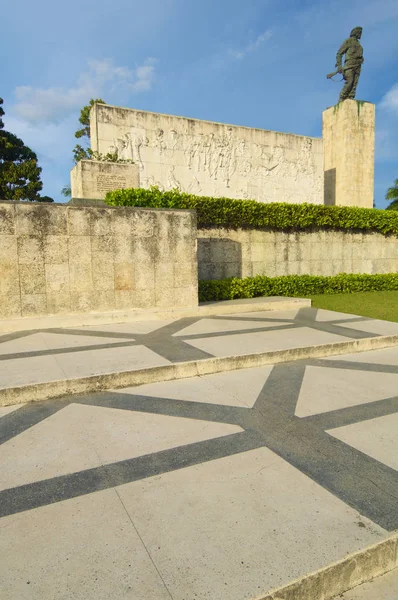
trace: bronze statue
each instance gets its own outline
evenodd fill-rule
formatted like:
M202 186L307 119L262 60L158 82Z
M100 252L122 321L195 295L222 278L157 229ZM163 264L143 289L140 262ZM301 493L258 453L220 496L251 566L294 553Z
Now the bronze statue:
M344 41L337 53L336 60L336 71L327 75L327 78L330 79L338 73L342 74L345 84L340 95L339 102L348 99L354 99L363 61L363 48L359 41L362 35L362 27L355 27L351 32L350 37ZM344 65L342 63L343 56L345 56Z

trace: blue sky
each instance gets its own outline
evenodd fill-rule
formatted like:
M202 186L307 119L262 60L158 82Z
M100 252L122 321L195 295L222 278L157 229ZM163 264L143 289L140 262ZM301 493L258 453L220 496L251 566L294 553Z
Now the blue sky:
M357 94L358 99L374 102L377 106L377 126L375 196L378 207L386 207L385 193L398 174L398 0L144 0L94 0L59 2L47 0L18 0L3 9L0 48L3 57L0 95L4 98L5 128L20 136L38 155L43 171L44 193L61 202L60 190L68 182L80 108L92 97L102 97L108 104L313 136L321 136L321 114L325 108L336 103L341 85L326 80L325 75L334 68L336 50L354 26L362 25L365 61Z

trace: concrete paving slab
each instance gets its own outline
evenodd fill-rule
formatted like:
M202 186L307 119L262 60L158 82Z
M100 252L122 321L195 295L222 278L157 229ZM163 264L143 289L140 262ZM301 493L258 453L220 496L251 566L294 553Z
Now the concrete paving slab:
M263 448L231 457L167 474L155 479L129 484L119 489L120 497L160 572L173 598L180 600L193 597L226 600L248 600L259 596L261 592L276 587L382 538L385 532L359 515L267 449Z
M14 339L8 339L9 336L5 336L4 342L0 337L0 358L4 355L12 355L20 353L25 353L37 351L44 351L48 350L48 347L41 332L36 333L29 333L19 336Z
M184 401L214 404L226 406L243 406L251 408L256 401L273 367L268 367L248 369L242 371L230 372L168 382L166 386L163 382L139 386L139 396L162 397ZM123 393L137 393L137 388L123 388Z
M4 389L21 385L26 385L60 380L64 379L68 376L54 356L45 355L41 356L35 356L27 358L13 358L6 361L0 361L0 389Z
M78 600L125 600L129 598L161 600L170 600L170 595L115 490L106 491L78 498L6 518L1 521L2 533L0 537L1 569L1 594L2 600Z
M398 596L398 569L395 570L375 579L339 596L339 600L397 600Z
M363 422L349 425L344 427L328 430L329 434L369 456L386 465L398 471L398 413L390 415L367 420Z
M380 373L369 371L362 371L358 378L358 371L318 366L307 366L301 388L295 414L299 417L303 417L377 401L384 398L398 395L398 374L390 373Z
M283 349L287 349L311 345L327 344L346 340L343 336L310 329L305 327L301 327L293 330L281 331L270 331L265 335L263 332L237 335L232 334L225 338L220 337L212 338L205 337L195 340L189 339L185 341L187 343L208 353L218 357L269 351Z
M395 347L377 350L357 353L344 354L344 355L338 357L338 361L346 363L353 363L351 362L359 363L398 366L398 354ZM336 361L336 357L331 356L323 358L324 361L332 362Z
M84 351L77 354L71 353L56 356L56 360L67 378L81 377L99 374L138 369L145 367L159 366L170 364L170 362L144 346L116 348Z
M351 323L349 322L341 323L344 327L352 329L360 329L375 334L386 335L396 333L398 333L398 323L394 322L378 320L368 319L361 321L357 320Z

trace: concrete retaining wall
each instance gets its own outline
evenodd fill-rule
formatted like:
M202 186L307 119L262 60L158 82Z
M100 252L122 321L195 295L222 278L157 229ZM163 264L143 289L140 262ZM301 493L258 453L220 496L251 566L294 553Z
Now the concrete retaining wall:
M74 207L65 205L33 204L0 202L0 318L129 309L136 308L197 306L196 215L190 211L170 211L123 208Z
M289 233L260 231L215 229L198 231L198 267L200 280L219 279L230 277L246 277L258 275L276 276L305 274L330 276L342 273L385 273L398 272L398 238L385 236L378 233L353 233L324 231L304 233Z

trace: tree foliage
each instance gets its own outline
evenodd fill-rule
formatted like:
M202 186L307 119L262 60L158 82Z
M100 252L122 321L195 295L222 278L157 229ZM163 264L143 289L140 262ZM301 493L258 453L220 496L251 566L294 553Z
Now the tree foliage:
M398 210L398 179L396 179L394 185L388 189L386 196L386 199L392 201L388 207L387 206L387 210Z
M73 155L75 163L77 163L83 159L93 159L93 152L89 146L90 136L90 111L93 106L98 103L101 104L106 104L102 99L91 99L87 105L82 108L80 114L79 123L83 126L75 132L75 137L78 139L83 138L84 145L76 144L73 150Z
M48 202L54 202L49 196L41 197L39 192L42 190L41 173L42 169L38 165L36 154L28 147L24 144L22 140L13 134L5 130L2 118L5 114L2 108L3 101L0 97L0 199L21 201L22 200Z

